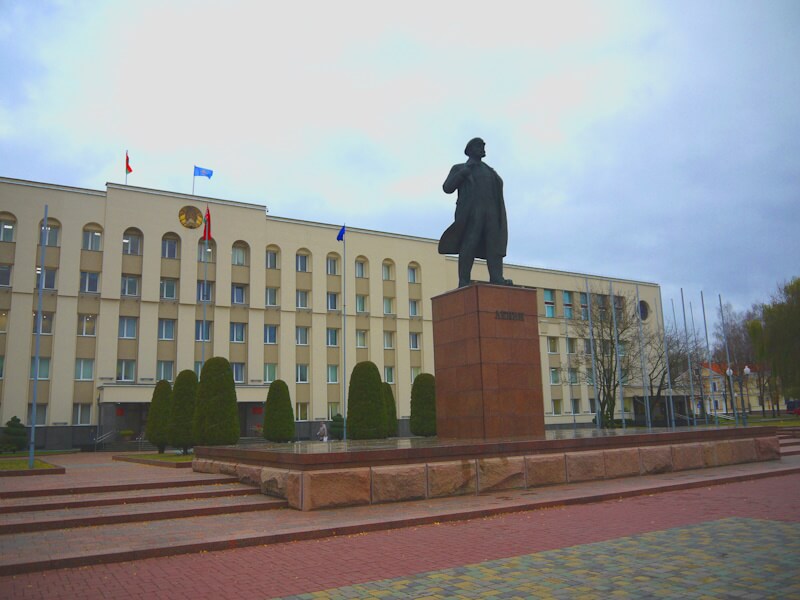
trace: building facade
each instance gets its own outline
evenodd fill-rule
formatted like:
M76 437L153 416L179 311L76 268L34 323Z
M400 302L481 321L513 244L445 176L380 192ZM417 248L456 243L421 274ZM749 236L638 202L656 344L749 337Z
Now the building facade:
M269 383L279 378L287 382L299 424L325 420L342 410L347 379L357 361L372 360L393 389L400 419L409 417L411 384L419 372L435 373L430 299L457 286L457 259L437 254L437 240L348 227L344 243L336 240L340 226L271 216L263 206L108 183L104 192L0 177L0 422L17 415L28 425L32 418L38 277L44 285L36 418L37 425L65 430L64 436L81 437L79 430L142 430L156 380L173 380L182 369L200 370L204 359L221 355L231 362L237 389L242 435L253 435L261 421ZM520 284L537 288L546 420L550 426L592 422L593 388L575 375L583 345L570 334L570 323L584 316L588 287L609 286L607 278L506 264L506 276ZM660 291L656 284L614 279L614 290L631 295L637 290L646 309L645 328L661 328ZM198 215L210 211L212 239L206 248ZM485 264L476 263L473 278L488 281ZM40 240L45 204L49 209L43 249ZM626 403L642 388L626 387ZM44 273L39 270L44 249Z

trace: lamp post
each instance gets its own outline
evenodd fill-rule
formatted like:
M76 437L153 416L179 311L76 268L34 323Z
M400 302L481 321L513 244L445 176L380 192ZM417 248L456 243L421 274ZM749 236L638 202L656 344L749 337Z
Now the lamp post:
M726 371L726 374L728 378L729 386L731 397L731 405L733 409L735 420L736 425L739 426L739 416L736 404L735 396L735 392L733 382L733 369L729 366Z
M747 402L747 411L749 412L751 409L749 395L749 377L751 373L751 370L748 365L745 365L743 372L745 381L745 387Z

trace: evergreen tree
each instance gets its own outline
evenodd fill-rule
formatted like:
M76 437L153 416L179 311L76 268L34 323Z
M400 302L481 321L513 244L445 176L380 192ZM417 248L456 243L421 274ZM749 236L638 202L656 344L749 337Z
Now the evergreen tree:
M393 437L397 436L398 425L395 400L393 394L392 389L390 384L385 382L382 384L384 408L386 421L385 433L386 431L386 437Z
M184 454L188 453L188 449L193 445L193 422L198 383L197 378L193 370L188 369L180 372L177 377L173 389L170 423L169 444L173 447L182 449Z
M348 439L374 439L385 437L385 426L386 422L380 374L376 365L368 360L357 364L354 368L351 376L348 393L347 420L347 433Z
M329 439L343 440L344 421L343 416L338 413L332 417L331 422L329 429Z
M422 373L415 378L412 386L411 397L411 406L410 425L411 431L414 435L423 436L432 436L436 435L435 379L433 375L426 373Z
M199 384L193 422L193 436L195 445L231 445L238 443L240 432L236 394L232 371L229 361L222 357L213 357L204 363Z
M29 438L27 430L18 417L14 416L6 423L3 438L0 442L0 445L7 446L13 450L20 450L24 449Z
M288 442L293 440L295 436L295 426L293 410L288 387L283 380L277 379L270 384L264 412L263 435L265 439L275 442Z
M166 447L169 441L172 391L171 387L168 381L164 380L159 380L154 389L148 414L145 435L147 440L152 444L157 447L160 454L164 453Z

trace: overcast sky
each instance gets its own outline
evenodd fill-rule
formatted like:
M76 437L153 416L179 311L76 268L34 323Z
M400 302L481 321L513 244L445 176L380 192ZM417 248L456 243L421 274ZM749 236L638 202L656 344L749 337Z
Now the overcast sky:
M48 1L0 0L0 175L103 190L106 182L124 182L124 153L131 153L130 185L190 193L194 164L214 170L213 179L197 178L196 194L267 205L274 215L437 238L452 220L455 198L444 194L440 185L472 136L486 140L487 161L503 177L510 232L507 262L660 283L667 308L672 298L680 311L680 287L698 311L700 289L714 307L719 293L738 310L767 299L779 283L800 273L800 1L582 2L358 2Z

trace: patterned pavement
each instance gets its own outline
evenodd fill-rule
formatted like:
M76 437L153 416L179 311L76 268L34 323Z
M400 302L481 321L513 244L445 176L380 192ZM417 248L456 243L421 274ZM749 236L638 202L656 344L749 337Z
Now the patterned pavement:
M727 518L715 521L624 537L609 541L582 545L422 573L414 576L389 579L286 597L293 599L321 600L413 598L417 599L486 598L501 600L536 598L602 599L607 598L742 598L800 598L800 523L741 518Z

